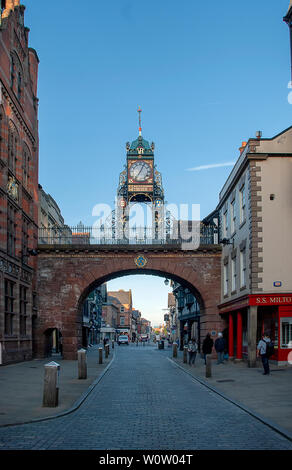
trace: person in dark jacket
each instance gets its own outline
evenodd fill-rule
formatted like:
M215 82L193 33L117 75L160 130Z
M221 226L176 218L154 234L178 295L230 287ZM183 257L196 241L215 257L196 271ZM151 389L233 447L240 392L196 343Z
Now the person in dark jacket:
M213 339L211 338L210 333L207 333L207 334L203 342L202 349L202 350L204 357L205 365L206 363L206 356L207 354L211 354L214 343Z
M224 362L224 353L226 345L226 342L224 338L223 339L223 335L220 331L218 334L218 337L215 341L215 349L217 353L217 364L225 363Z

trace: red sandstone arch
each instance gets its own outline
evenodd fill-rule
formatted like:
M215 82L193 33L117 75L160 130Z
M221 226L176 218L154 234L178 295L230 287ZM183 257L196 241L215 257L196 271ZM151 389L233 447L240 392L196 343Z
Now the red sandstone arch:
M132 274L150 274L171 278L190 288L198 299L202 313L201 324L202 334L212 329L218 330L222 326L222 322L219 316L217 306L220 302L220 249L213 246L193 252L170 249L143 249L138 252L134 250L109 247L89 250L82 247L59 247L45 246L40 248L38 267L39 311L37 333L38 342L37 347L37 355L41 357L44 347L42 343L43 332L49 328L57 328L62 332L63 340L63 353L65 359L76 359L77 351L81 345L81 304L91 290L98 285L117 277ZM148 262L142 269L135 266L135 260L138 254L143 254Z

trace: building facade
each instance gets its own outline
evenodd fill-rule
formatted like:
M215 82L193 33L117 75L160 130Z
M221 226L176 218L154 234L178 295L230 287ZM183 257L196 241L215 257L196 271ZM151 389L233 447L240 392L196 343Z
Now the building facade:
M121 290L117 291L108 291L108 300L112 302L118 309L117 324L117 334L124 334L129 336L129 339L132 339L132 312L133 308L132 301L132 294L131 289L128 291Z
M256 366L256 345L262 333L267 330L275 343L276 352L272 359L280 363L285 363L292 346L292 273L291 269L292 257L291 241L292 219L292 127L271 138L262 138L259 131L256 138L242 144L240 156L220 193L219 205L221 241L223 245L222 258L222 291L219 311L228 332L229 357L241 360L247 357L249 366Z
M68 243L72 243L72 233L68 226L65 225L63 215L62 217L61 211L58 205L51 195L46 193L40 184L38 186L38 194L39 204L38 211L39 243L51 244Z
M24 24L25 7L21 5L19 0L7 0L1 2L0 45L0 240L0 364L31 359L34 352L34 326L37 319L37 297L36 274L37 262L35 257L38 239L38 150L39 146L38 131L38 107L37 88L39 59L35 50L29 47L29 30Z

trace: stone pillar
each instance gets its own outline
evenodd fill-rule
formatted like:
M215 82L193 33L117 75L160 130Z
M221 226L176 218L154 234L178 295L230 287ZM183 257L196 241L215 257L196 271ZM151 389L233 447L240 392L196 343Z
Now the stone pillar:
M177 343L173 343L173 357L177 357Z
M256 363L257 333L257 306L249 306L248 309L247 330L248 336L248 367L256 367Z
M228 350L229 358L232 359L233 359L234 355L234 346L233 329L234 331L233 324L233 312L229 313L229 352Z
M53 361L45 365L44 387L43 390L43 407L58 407L59 389L59 377L60 365Z
M102 364L103 362L103 348L101 347L99 347L99 364Z
M87 379L87 365L86 350L84 349L82 349L78 351L78 379Z
M206 378L210 378L212 375L211 366L212 362L211 361L211 356L212 358L211 354L207 354L206 357L206 367L205 374Z
M237 340L236 359L237 361L241 361L242 359L242 314L239 310L239 312L237 312Z

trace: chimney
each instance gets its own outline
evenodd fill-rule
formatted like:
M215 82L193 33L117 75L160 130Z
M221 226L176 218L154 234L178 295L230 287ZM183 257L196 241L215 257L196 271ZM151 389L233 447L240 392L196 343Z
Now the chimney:
M5 18L9 16L10 12L10 11L14 10L15 7L20 6L20 0L7 0L3 3L5 4L5 8L2 14L2 18Z
M240 148L239 147L240 155L242 153L245 148L247 144L247 142L242 142L242 144Z

